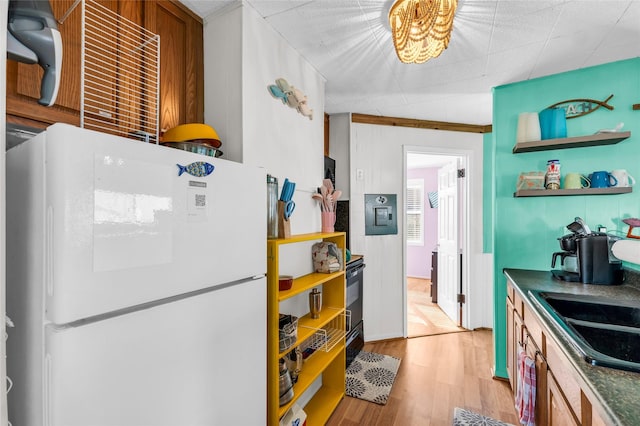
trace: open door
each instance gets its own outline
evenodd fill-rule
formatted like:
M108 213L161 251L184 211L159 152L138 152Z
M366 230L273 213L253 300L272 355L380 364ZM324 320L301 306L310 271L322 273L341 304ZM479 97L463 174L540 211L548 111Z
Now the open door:
M453 161L438 170L438 299L437 303L449 318L457 324L461 326L461 318L459 318L458 302L457 298L460 285L460 264L458 230L458 192L457 161Z

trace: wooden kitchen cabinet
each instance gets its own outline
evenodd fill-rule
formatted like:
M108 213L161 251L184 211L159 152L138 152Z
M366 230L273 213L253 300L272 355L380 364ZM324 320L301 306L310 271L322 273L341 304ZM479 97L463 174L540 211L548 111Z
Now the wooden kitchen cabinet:
M156 1L144 1L144 27L150 31L160 35L161 44L160 63L160 97L159 128L161 133L177 125L187 123L202 123L204 119L204 70L203 47L203 27L201 19L176 1L158 0Z
M514 305L510 300L507 300L507 366L508 376L514 398L518 391L517 386L518 369L517 365L519 345L523 342L523 322L521 317Z
M523 340L522 301L520 298L516 298L512 286L507 282L507 297L506 302L507 324L507 359L506 361L508 377L514 397L517 393L517 369L518 349L519 345Z
M321 377L321 386L303 408L307 416L307 425L324 425L345 394L345 378L346 351L345 347L346 321L346 286L344 269L331 273L310 273L294 279L292 287L286 290L279 291L280 259L282 246L319 240L335 243L342 251L344 259L346 233L342 232L293 235L289 238L267 240L267 425L276 426L285 413L292 407L317 379ZM306 299L309 292L316 287L322 290L322 309L318 318L314 320L308 312L298 319L296 341L281 352L279 342L279 323L280 303L298 297ZM298 346L305 347L308 342L315 340L319 336L328 343L323 344L305 359L297 381L293 387L293 398L284 405L279 406L279 361ZM309 247L309 258L312 253Z
M80 124L79 112L80 108L81 28L81 11L79 6L75 9L62 24L58 23L63 45L63 57L59 90L55 104L50 107L41 106L36 102L40 97L40 85L43 72L38 64L29 65L7 59L6 105L8 122L27 124L37 128L43 128L55 122L63 122L76 125ZM74 4L74 0L62 0L50 2L55 17L59 20L70 8ZM101 4L113 10L114 1L100 1Z
M204 82L202 20L177 1L171 0L97 0L101 5L161 36L160 51L160 131L165 130L178 124L190 122L203 122L204 110L203 88ZM7 122L43 129L56 122L80 125L81 67L81 9L78 5L62 24L58 25L63 43L63 57L60 86L55 106L45 107L38 104L42 71L38 64L30 65L8 60L6 89L7 107ZM50 3L54 14L58 20L73 6L74 0L57 0Z
M514 337L514 310L512 301L507 298L506 307L506 336L507 340L506 347L506 356L507 354L506 365L508 378L514 397L516 393L516 373L515 369L516 363L516 359L515 355L517 347Z
M548 413L545 424L549 426L580 426L580 424L577 420L562 393L552 373L549 371L547 375L547 393Z
M576 425L589 426L600 426L608 424L594 407L576 378L567 359L554 340L548 337L548 333L521 293L514 286L508 279L507 284L506 312L507 328L507 371L514 396L517 392L517 370L518 348L520 341L524 345L528 356L535 360L536 370L536 400L535 425L562 426Z
M535 361L536 379L535 417L537 419L537 424L545 424L544 420L547 415L548 398L544 391L547 389L547 383L548 365L540 347L536 343L533 337L529 332L529 330L525 328L524 332L524 342L527 355Z

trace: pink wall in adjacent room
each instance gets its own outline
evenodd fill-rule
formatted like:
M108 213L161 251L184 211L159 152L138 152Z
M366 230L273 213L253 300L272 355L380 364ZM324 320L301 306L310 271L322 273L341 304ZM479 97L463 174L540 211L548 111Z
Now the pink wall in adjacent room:
M424 168L420 169L413 169L407 170L407 179L418 179L422 178L424 181L424 204L425 202L424 215L424 246L407 245L407 275L411 277L426 278L431 278L431 261L432 251L435 250L437 242L437 217L438 209L430 207L428 199L428 192L437 190L437 176L438 168Z

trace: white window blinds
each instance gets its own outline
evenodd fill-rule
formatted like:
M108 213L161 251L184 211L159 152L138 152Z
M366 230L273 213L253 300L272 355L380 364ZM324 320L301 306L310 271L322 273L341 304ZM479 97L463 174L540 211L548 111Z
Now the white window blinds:
M424 245L424 179L407 179L407 185L406 211L407 213L407 243L414 245Z

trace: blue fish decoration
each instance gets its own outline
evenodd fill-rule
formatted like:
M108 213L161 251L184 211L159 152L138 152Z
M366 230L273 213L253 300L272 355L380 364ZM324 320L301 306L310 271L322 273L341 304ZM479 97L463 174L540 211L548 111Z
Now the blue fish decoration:
M188 165L184 166L177 164L179 171L178 176L180 176L185 172L193 176L198 177L203 177L207 176L212 173L215 167L211 164L207 162L195 162Z
M271 94L274 98L279 99L284 103L282 104L286 104L288 99L288 95L276 85L269 85L268 88Z

